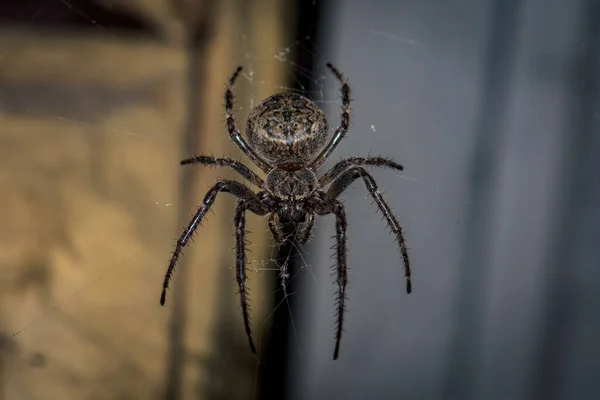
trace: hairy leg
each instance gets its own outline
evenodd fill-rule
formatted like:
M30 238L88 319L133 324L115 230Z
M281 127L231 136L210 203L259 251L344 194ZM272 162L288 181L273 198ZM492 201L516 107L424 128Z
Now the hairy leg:
M395 169L401 171L403 170L403 166L388 158L382 157L351 157L342 160L337 163L322 176L319 181L322 186L326 185L336 179L339 175L352 166L360 166L364 165L368 166L385 167Z
M202 221L204 217L214 202L219 192L228 192L239 198L247 201L247 205L250 210L259 215L264 215L268 212L268 208L261 201L256 194L252 192L249 188L238 182L225 180L216 183L207 193L202 204L177 241L175 249L172 256L164 279L160 302L164 306L166 299L166 294L170 280L182 251Z
M411 293L412 289L410 264L406 245L401 226L396 216L394 215L389 206L382 197L372 176L362 167L355 166L348 169L340 175L331 185L327 193L329 199L334 200L348 187L358 178L362 178L366 185L367 189L383 214L392 232L395 236L403 259L406 282L406 289L407 293Z
M333 209L336 218L336 270L338 290L336 305L336 312L337 318L335 338L335 346L333 358L335 361L338 357L343 328L346 296L346 288L348 281L347 248L347 224L346 215L343 204L336 200Z
M194 156L190 158L182 160L179 164L184 165L192 165L197 164L211 166L219 166L230 167L256 186L261 187L264 183L262 179L240 161L228 158L217 158L212 156L202 155Z
M228 81L225 96L226 125L231 139L239 147L242 152L244 152L249 159L265 172L268 172L270 169L269 165L256 154L249 146L242 136L236 126L235 119L233 113L233 96L232 87L240 73L242 69L240 65Z
M249 343L252 353L256 354L256 349L252 337L251 325L250 320L248 302L248 295L246 285L247 276L246 275L246 244L245 235L246 215L247 205L246 200L238 200L234 221L236 232L236 278L239 288L240 301L246 333L248 337Z
M327 66L336 77L341 84L342 100L342 109L341 124L336 130L330 142L314 161L312 163L311 168L316 171L327 159L335 149L339 143L344 137L348 129L350 121L350 88L342 74L339 70L330 63L327 63Z

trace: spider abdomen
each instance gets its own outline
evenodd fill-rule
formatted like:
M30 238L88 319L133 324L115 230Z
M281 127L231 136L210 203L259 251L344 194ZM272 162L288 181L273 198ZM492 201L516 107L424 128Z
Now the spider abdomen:
M308 164L326 145L328 133L328 124L324 113L315 103L303 96L293 93L280 93L269 97L253 109L248 119L246 134L251 145L260 156L270 163L277 165L285 164L303 166Z

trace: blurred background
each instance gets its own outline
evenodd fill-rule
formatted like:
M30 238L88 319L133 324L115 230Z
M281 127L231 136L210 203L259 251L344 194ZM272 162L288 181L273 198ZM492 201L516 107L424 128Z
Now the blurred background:
M0 7L0 399L600 399L600 246L600 2L596 0L373 0L219 1L213 0L3 0ZM339 361L333 361L335 288L331 274L334 218L319 218L313 242L300 248L291 238L282 248L275 247L263 218L249 216L252 319L259 355L252 356L245 336L234 275L233 198L222 194L185 254L175 274L165 308L159 306L162 279L177 237L216 178L241 179L225 169L179 167L179 159L202 153L248 161L229 140L224 123L224 83L239 64L245 68L235 88L237 125L242 130L248 112L271 93L293 90L314 100L327 113L332 131L340 121L340 86L324 67L330 60L348 77L353 96L351 130L322 170L346 156L382 154L403 164L406 171L372 170L381 190L404 226L413 269L413 294L405 295L401 260L394 241L360 180L343 195L349 219L349 298Z

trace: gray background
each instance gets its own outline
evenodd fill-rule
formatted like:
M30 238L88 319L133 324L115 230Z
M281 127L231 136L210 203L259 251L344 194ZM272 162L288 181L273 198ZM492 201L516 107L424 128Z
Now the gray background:
M345 156L370 153L392 156L406 167L403 175L385 170L373 171L382 191L406 230L413 271L413 294L406 296L399 252L360 180L345 194L349 225L350 298L339 360L332 362L334 323L334 278L329 273L334 218L321 218L308 256L313 274L303 273L302 314L297 315L299 330L289 344L295 348L294 394L297 399L362 398L426 399L600 399L600 346L598 245L600 216L597 154L600 149L597 75L600 14L598 1L535 0L525 1L354 1L339 1L323 33L328 50L319 55L321 65L331 59L349 78L354 97L351 130L325 167ZM332 126L339 124L339 100L326 107ZM328 84L326 98L339 99L338 88Z

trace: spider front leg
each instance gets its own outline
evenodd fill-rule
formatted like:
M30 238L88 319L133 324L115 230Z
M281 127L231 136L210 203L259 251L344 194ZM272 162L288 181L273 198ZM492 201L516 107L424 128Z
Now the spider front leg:
M236 232L236 278L239 288L240 301L246 333L248 337L250 347L253 354L256 354L256 349L252 337L251 325L248 307L248 300L247 289L245 284L247 279L245 266L246 264L246 241L245 239L246 211L248 207L246 200L239 200L236 209L234 221Z
M409 259L406 245L401 226L397 218L393 213L390 208L381 195L373 178L364 168L354 165L341 174L333 182L328 190L327 195L331 201L335 199L358 178L363 179L369 192L383 214L391 230L396 237L397 242L400 249L403 260L405 272L406 286L406 292L410 294L412 290L411 279L411 272Z
M338 357L343 328L346 294L346 288L348 281L347 250L347 224L346 215L343 204L336 200L333 206L333 212L336 217L336 251L337 265L336 263L338 292L337 301L337 324L335 338L335 346L333 358L335 361Z
M177 241L176 246L170 261L163 283L163 287L161 295L160 304L164 306L166 299L166 294L170 280L182 251L210 208L214 202L219 192L228 192L239 198L247 201L247 206L250 210L259 215L265 215L268 211L268 206L263 203L260 198L247 187L239 182L227 180L223 180L216 183L207 193L202 204Z
M322 191L318 191L313 199L314 212L318 215L323 215L334 214L336 218L336 223L335 227L336 231L336 272L338 289L336 307L336 322L335 345L333 358L335 361L338 357L343 329L346 295L346 289L348 281L347 248L347 222L345 209L342 203L335 199L328 199L326 194Z

